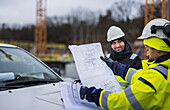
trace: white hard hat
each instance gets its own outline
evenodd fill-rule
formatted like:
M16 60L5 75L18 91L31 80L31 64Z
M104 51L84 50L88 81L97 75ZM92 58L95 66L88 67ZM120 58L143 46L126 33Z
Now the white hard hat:
M123 37L125 35L123 31L118 27L114 26L111 26L107 32L107 41L109 42L116 39Z
M169 28L170 24L169 21L165 19L157 18L158 19L151 20L144 28L142 32L142 34L139 38L138 36L138 39L146 39L152 37L157 37L163 39L168 39L168 37L170 33L169 34L170 26Z

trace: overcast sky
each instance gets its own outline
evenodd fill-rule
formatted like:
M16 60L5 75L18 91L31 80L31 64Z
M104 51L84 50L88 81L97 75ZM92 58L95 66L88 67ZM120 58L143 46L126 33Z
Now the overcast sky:
M27 24L35 24L36 8L36 0L0 0L0 24L4 23L11 24L18 24L22 25ZM66 15L70 13L72 9L78 9L79 7L86 8L92 11L100 11L104 13L106 10L110 8L112 4L116 1L121 1L119 0L47 0L47 15L48 17L57 16L62 16ZM141 0L144 1L146 0Z

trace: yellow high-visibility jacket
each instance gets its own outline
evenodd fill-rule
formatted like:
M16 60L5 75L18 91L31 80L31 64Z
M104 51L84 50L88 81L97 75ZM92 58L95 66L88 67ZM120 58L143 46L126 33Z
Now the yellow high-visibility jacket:
M120 93L116 93L103 90L101 91L99 99L99 104L102 108L106 109L131 110L135 109L136 110L161 110L166 110L170 109L170 60L170 56L166 56L165 58L161 58L161 60L157 60L150 62L146 61L148 60L143 60L142 63L143 69L138 70L131 68L130 67L128 71L125 78L130 84L130 86L129 86L121 92Z

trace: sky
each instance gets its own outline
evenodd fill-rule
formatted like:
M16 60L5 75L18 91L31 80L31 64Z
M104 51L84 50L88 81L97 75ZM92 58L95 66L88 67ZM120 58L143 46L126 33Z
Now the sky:
M21 25L30 24L35 24L36 18L36 0L0 0L0 24L4 23L9 24L17 24ZM100 11L102 13L106 12L106 10L110 8L112 4L116 1L121 1L119 0L47 0L47 15L48 17L57 16L63 16L68 14L74 9L83 8L88 9L94 12ZM145 0L141 0L143 1Z

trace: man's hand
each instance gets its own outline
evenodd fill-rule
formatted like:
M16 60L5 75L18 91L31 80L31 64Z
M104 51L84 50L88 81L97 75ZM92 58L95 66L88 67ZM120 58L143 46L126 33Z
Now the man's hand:
M98 107L99 105L99 100L100 94L103 89L99 88L101 89L95 89L97 88L93 87L88 88L84 86L81 86L80 91L80 97L82 100L85 99L89 101L87 102L95 102Z
M114 65L114 61L112 59L105 56L103 57L104 56L100 56L101 60L103 60L111 69Z
M87 91L88 88L84 86L81 86L80 91L80 98L83 99L81 100L86 99L86 95Z

